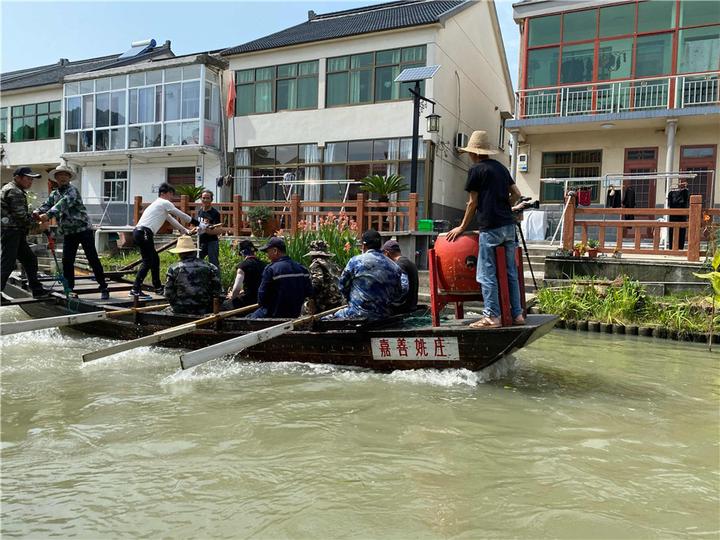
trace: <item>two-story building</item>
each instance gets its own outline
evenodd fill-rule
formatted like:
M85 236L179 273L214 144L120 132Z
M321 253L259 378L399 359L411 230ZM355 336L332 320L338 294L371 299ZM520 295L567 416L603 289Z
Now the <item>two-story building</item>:
M44 175L61 163L64 145L63 140L63 126L67 119L67 115L63 108L63 79L81 73L92 73L96 70L111 67L128 66L140 62L173 57L169 40L160 46L151 41L132 48L125 53L74 61L61 59L55 64L8 72L0 74L0 184L11 180L13 170L19 166L27 165ZM40 199L48 194L48 184L41 179L33 183L33 193ZM100 199L88 199L89 203L99 203ZM91 110L89 104L85 110ZM84 189L84 195L90 195Z
M513 103L512 87L493 1L440 1L426 0L389 3L323 14L309 12L308 20L279 32L220 52L229 62L236 89L235 116L228 127L227 150L234 153L234 184L231 191L247 200L268 199L282 200L288 194L279 183L290 172L296 180L325 180L339 183L313 183L293 189L306 200L341 200L346 194L352 199L358 187L341 181L359 180L370 174L400 174L410 181L413 116L413 105L408 83L395 83L395 79L405 68L440 65L436 75L421 84L422 94L436 103L433 111L441 116L439 133L429 133L421 117L417 190L420 200L420 215L456 220L461 215L467 198L463 190L469 161L456 153L457 140L477 129L485 129L500 147L504 147L503 120L511 115ZM420 116L424 117L432 111L429 106Z
M720 3L688 0L563 1L549 0L527 0L514 4L514 16L521 34L520 82L516 97L515 119L506 123L514 138L516 176L521 189L538 197L544 203L562 203L566 179L578 179L567 184L590 191L591 202L605 205L609 188L634 189L637 208L665 206L667 192L685 179L692 194L702 195L704 207L720 204L718 140L720 136ZM685 175L668 174L683 171Z

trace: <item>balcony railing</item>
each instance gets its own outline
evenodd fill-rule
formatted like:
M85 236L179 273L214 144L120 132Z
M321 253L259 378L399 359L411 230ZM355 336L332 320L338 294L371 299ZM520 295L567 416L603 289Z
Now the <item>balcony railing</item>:
M582 115L607 114L656 109L673 109L720 104L720 72L713 72L700 75L690 75L649 78L598 83L549 87L520 91L516 93L516 109L519 118L566 117Z

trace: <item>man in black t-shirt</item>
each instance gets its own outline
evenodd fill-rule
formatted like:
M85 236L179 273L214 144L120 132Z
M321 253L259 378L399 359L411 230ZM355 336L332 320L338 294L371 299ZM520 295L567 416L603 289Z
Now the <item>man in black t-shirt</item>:
M408 292L404 297L402 303L394 304L394 308L397 313L407 313L414 312L417 308L419 282L418 269L415 263L406 257L402 255L400 246L398 242L394 240L388 240L382 247L383 253L400 267L403 273L407 276L408 282Z
M238 265L235 281L232 288L228 291L227 300L232 304L226 308L237 308L252 305L257 303L258 291L266 264L256 258L256 249L253 243L248 240L243 240L238 247L240 254L245 259Z
M214 264L220 271L219 254L219 241L218 236L222 231L221 227L207 228L203 228L221 224L221 217L219 211L212 207L213 197L213 193L208 190L204 190L201 195L202 208L197 212L197 218L200 223L200 233L199 237L200 249L199 259L203 259L207 256L210 263Z
M474 131L467 146L459 150L469 154L473 163L468 172L468 177L465 189L469 194L466 210L461 224L447 233L447 240L452 242L468 228L476 211L479 230L479 250L476 279L480 283L484 302L483 317L469 326L473 328L493 328L501 326L496 269L495 248L503 245L506 249L506 265L513 325L524 325L515 255L517 245L512 203L520 199L521 195L506 167L488 156L498 153L490 148L486 131Z

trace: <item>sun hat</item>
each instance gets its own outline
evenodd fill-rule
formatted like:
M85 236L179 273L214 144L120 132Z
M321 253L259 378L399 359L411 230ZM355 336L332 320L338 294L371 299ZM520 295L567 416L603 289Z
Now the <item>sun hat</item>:
M70 180L76 179L76 174L74 170L70 167L66 165L59 165L47 175L51 181L56 182L55 176L59 173L63 172L70 175Z
M186 235L182 235L178 240L176 247L168 250L169 252L178 254L192 252L197 250L197 247L191 236Z
M462 148L458 148L458 151L472 153L479 155L491 155L499 153L492 149L488 139L487 131L481 130L475 130L472 134L466 147Z
M328 248L326 242L322 240L313 240L310 245L310 251L303 256L308 257L334 257L334 254L328 252Z
M13 176L25 176L33 178L40 178L42 174L34 173L30 167L17 167L13 173Z
M238 248L239 253L244 256L248 256L253 254L256 252L256 248L252 241L248 240L244 240L239 243Z
M261 247L260 250L264 252L271 248L279 248L282 252L286 252L286 245L283 239L279 237L272 237L268 240L267 244Z

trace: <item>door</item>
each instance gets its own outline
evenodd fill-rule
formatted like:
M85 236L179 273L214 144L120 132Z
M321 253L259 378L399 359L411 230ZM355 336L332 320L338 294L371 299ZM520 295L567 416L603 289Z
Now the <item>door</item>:
M625 148L624 174L639 174L646 173L650 175L657 173L658 147L648 147L644 148ZM634 188L636 199L636 208L654 208L656 204L656 184L657 180L653 178L642 177L637 179L625 179L623 182L623 192L629 187ZM652 238L652 230L645 228L642 232L642 238ZM634 231L631 227L630 229L625 230L625 236L634 236ZM655 216L636 216L636 219L655 219Z
M691 195L702 195L703 199L703 207L708 208L712 207L714 203L714 186L717 145L689 145L687 146L681 146L680 155L680 171L695 173L697 177L686 179L688 186Z

